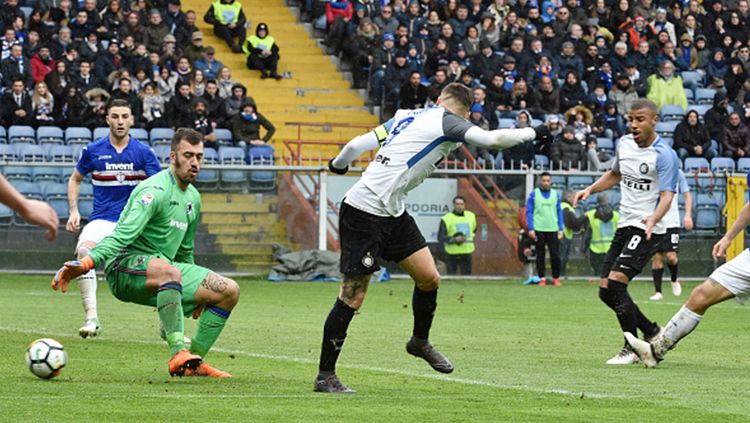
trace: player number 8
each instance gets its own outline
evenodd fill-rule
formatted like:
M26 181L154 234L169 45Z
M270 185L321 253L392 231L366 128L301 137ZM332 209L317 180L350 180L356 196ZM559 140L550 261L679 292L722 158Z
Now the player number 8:
M635 250L640 242L641 241L641 237L638 235L634 235L631 239L627 246L628 249L631 250Z

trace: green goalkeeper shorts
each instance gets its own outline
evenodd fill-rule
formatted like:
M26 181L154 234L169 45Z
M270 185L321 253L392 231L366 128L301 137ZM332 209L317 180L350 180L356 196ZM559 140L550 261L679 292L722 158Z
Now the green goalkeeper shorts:
M156 307L157 298L157 292L146 288L146 269L150 261L157 258L168 262L181 271L182 277L182 300L183 312L185 316L191 316L198 306L195 296L198 289L208 274L210 270L197 265L177 262L173 263L159 255L146 255L133 253L117 257L108 263L105 270L106 279L114 296L121 301Z

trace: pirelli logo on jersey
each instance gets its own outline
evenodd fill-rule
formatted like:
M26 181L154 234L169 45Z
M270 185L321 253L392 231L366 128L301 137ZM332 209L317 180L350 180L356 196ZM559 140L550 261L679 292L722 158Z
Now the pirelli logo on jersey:
M625 186L636 190L645 191L650 191L653 181L649 179L645 178L638 178L631 176L623 174L622 177L622 181Z

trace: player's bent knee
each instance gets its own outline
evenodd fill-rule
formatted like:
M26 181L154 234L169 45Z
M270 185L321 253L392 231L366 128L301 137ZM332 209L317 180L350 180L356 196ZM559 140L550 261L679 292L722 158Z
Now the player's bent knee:
M237 303L239 299L240 295L240 289L238 284L234 280L226 278L227 286L223 296L223 302L229 306L234 307Z
M433 291L439 288L441 278L440 274L436 271L430 275L420 280L415 281L418 288L423 291Z

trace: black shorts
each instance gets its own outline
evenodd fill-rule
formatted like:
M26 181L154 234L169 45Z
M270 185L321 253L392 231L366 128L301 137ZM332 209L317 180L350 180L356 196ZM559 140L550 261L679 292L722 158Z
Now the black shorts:
M651 261L652 256L659 251L662 243L666 237L666 234L652 234L651 239L647 240L644 230L634 227L626 227L617 229L610 248L605 257L601 277L606 279L611 271L616 271L625 274L630 281L640 273L644 266Z
M391 261L399 262L426 246L426 242L419 230L413 218L405 211L400 217L381 217L362 211L342 202L339 217L339 233L341 248L340 270L343 275L364 275L371 274L380 269L375 259L380 258Z
M664 253L671 252L679 252L679 240L680 242L679 228L668 228L666 235L660 246L660 252Z

